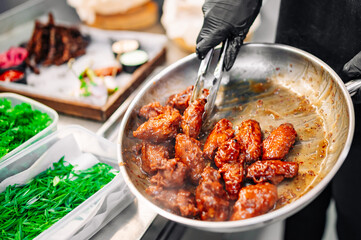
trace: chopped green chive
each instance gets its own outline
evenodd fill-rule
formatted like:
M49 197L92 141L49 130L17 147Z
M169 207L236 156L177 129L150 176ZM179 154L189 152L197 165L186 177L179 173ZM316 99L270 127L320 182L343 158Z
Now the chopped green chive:
M11 105L11 101L5 98L0 100L0 158L4 156L11 151L44 129L51 124L52 120L48 115L37 110L33 110L30 104L26 103L22 103L13 107Z
M99 163L87 169L78 171L73 169L74 167L70 164L66 164L63 157L59 162L53 164L53 169L47 169L25 185L21 186L18 185L8 186L4 192L0 193L0 213L0 239L17 239L22 240L29 239L33 239L67 214L112 180L116 174L111 166L103 163Z

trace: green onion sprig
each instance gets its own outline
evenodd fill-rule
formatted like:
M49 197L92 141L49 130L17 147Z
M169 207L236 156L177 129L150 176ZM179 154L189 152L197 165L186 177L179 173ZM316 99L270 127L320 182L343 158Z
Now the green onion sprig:
M59 220L112 180L116 174L109 165L103 163L99 163L85 170L76 171L72 165L68 164L64 164L64 156L59 162L53 164L53 169L48 169L40 174L25 185L21 186L16 185L8 186L4 192L0 193L0 239L20 239L25 240L34 238Z
M30 104L26 103L22 103L13 107L11 105L11 101L5 98L0 100L0 158L2 157L44 129L51 124L52 120L48 115L37 110L33 110Z

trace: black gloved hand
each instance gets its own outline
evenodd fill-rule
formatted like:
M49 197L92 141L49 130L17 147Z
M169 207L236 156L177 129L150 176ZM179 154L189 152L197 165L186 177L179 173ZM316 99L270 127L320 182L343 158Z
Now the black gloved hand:
M228 38L229 42L224 61L226 71L230 70L233 65L239 50L248 32L250 27L254 21L260 10L262 0L206 0L202 8L204 15L204 22L197 39L196 52L199 58L203 59L209 50Z
M353 57L350 61L345 64L343 68L343 72L351 79L361 78L361 52L358 53L358 54ZM361 103L361 90L359 89L352 99L353 99L354 103L358 103L357 104Z
M361 52L358 53L358 54L354 56L351 60L344 65L343 70L343 71L348 77L353 78L357 78L361 76Z

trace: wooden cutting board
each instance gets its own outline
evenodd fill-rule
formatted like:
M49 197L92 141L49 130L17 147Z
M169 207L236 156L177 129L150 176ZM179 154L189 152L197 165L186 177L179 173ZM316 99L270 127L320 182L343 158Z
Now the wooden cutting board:
M67 90L62 89L61 83L64 79L64 85L68 85L74 79L69 80L68 78L75 78L75 76L69 76L69 71L66 66L46 68L40 67L40 75L37 76L29 72L27 85L15 83L0 83L0 92L12 92L32 98L52 108L61 113L93 120L101 121L105 121L118 107L147 77L156 67L164 63L166 54L166 43L167 39L164 35L138 32L124 31L110 31L97 29L84 26L81 29L82 32L91 36L92 42L90 45L89 55L93 55L92 59L88 60L90 62L99 60L103 61L102 57L99 57L103 52L108 51L111 44L111 40L130 39L135 39L139 41L141 48L149 53L149 61L140 67L132 74L119 73L121 85L117 91L108 97L107 102L103 105L96 105L67 95ZM87 62L87 54L79 59L79 62ZM56 81L57 87L52 88ZM97 45L91 47L93 43Z

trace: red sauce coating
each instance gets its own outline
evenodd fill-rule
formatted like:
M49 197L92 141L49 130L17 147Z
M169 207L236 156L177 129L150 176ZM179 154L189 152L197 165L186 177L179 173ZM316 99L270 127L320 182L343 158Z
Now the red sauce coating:
M188 135L188 136L196 139L198 136L201 130L202 124L202 118L205 108L206 101L203 97L202 99L198 99L188 106L184 112L182 119L181 126L184 134Z
M164 107L158 102L154 102L149 104L148 104L142 107L139 111L138 115L143 118L148 119L156 117L164 113Z
M288 123L284 123L286 124L281 124L279 127L272 131L268 137L263 141L263 151L262 160L282 160L287 154L292 146L294 145L297 134L292 124Z
M193 86L189 86L186 90L180 93L176 94L170 96L167 101L167 105L175 108L182 112L189 106L189 103L192 93L194 87Z
M202 220L213 221L224 221L228 219L229 215L229 203L226 192L223 188L221 181L221 177L218 171L207 165L202 174L202 178L196 190L196 199L197 207L200 212L200 217Z
M147 194L153 197L155 201L160 203L163 206L173 212L182 216L188 217L192 217L197 216L199 212L196 206L194 195L189 191L185 189L164 189L161 187L153 185L146 189Z
M225 183L225 187L231 199L236 200L239 192L242 186L243 177L243 173L244 155L241 155L241 146L238 141L234 139L230 139L222 144L219 148L216 154L214 161L216 165L219 169L219 171L222 175Z
M143 171L150 175L153 175L158 169L163 168L169 157L169 151L167 146L158 144L153 144L149 142L143 142L141 148L141 167Z
M138 127L137 130L133 132L133 136L140 139L158 143L173 139L177 135L181 121L182 117L178 111L173 111L169 113L165 113L153 118L151 118Z
M299 168L298 163L294 162L286 162L278 160L266 160L262 161L257 161L251 165L247 169L247 178L251 178L254 182L259 183L268 181L274 184L278 184L285 178L291 178L295 177L298 173Z
M238 220L245 219L261 215L271 210L276 202L278 197L277 194L277 188L275 185L268 183L262 183L264 184L250 185L245 187L240 190L239 197L237 201L234 206L232 215L230 220Z
M198 184L200 178L203 170L205 166L205 162L203 156L200 146L200 142L184 134L179 134L176 136L175 151L175 157L188 166L190 179L193 184Z
M151 178L150 181L152 185L157 185L159 186L168 188L181 187L185 184L185 181L187 174L188 169L186 165L177 159L171 159L167 161L166 161L164 165L159 169L158 173Z
M257 160L261 157L262 151L261 153L262 136L261 129L259 124L257 121L250 119L251 120L247 120L243 121L239 127L239 130L237 134L236 133L236 138L240 143L245 154L245 159L248 164Z
M210 160L214 158L216 151L217 150L219 146L229 139L233 138L235 132L232 124L229 120L225 119L221 119L221 120L217 122L210 134L208 136L206 142L205 142L203 151L204 157Z

